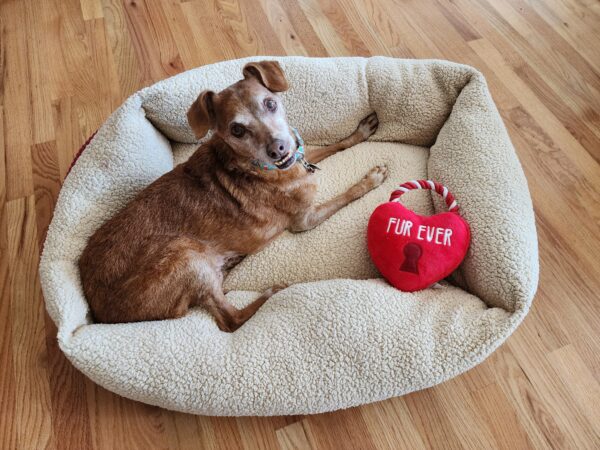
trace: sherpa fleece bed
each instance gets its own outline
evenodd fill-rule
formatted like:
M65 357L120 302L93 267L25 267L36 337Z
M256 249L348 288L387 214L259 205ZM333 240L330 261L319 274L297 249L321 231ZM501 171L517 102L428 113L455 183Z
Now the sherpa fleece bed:
M437 60L403 60L380 57L319 59L290 57L279 59L291 86L283 95L291 125L296 126L309 145L332 143L353 132L361 118L376 110L381 126L371 139L320 163L318 200L325 200L347 189L375 165L386 164L390 174L385 183L311 231L293 235L286 232L260 253L247 258L226 278L227 298L241 307L274 283L290 283L290 287L276 294L236 333L221 333L210 315L200 308L177 320L111 325L92 323L80 283L77 261L90 235L140 190L189 156L198 145L186 121L186 110L203 89L219 90L240 79L242 66L251 59L233 60L191 70L137 92L118 108L98 131L64 181L45 243L39 270L47 308L58 327L58 344L74 366L100 385L123 396L170 409L205 415L273 415L318 413L376 401L432 386L459 374L481 362L512 333L528 311L537 286L538 274L537 240L531 201L523 172L483 76L471 67ZM365 236L369 215L401 181L430 178L450 187L472 229L472 243L465 261L442 288L404 294L382 281L368 256ZM422 215L445 211L445 204L424 190L404 195L403 204Z

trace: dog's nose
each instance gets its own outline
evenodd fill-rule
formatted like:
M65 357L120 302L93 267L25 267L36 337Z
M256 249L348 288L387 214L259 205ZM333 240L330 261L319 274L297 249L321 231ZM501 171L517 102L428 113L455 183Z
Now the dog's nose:
M267 150L267 155L271 158L275 160L279 159L286 155L289 151L288 147L283 140L275 139L268 145Z

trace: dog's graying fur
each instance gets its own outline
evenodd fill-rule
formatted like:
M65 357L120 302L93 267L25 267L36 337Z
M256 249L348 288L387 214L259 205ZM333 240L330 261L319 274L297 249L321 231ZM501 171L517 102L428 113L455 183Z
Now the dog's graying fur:
M142 191L115 216L109 220L92 235L79 261L83 289L96 321L111 323L177 318L185 314L190 306L202 305L213 315L219 328L224 331L234 331L249 319L268 298L284 286L274 286L243 309L237 309L229 303L222 290L223 275L244 256L258 251L287 229L294 232L304 231L317 226L343 207L381 184L387 175L387 168L380 166L371 169L362 180L342 194L323 204L315 205L316 179L291 157L297 146L278 93L286 90L289 86L277 61L248 63L243 70L244 79L217 93L206 91L201 93L188 112L188 121L199 139L213 129L213 135L195 151L189 160L162 176ZM356 131L338 143L307 152L307 160L314 163L365 140L377 129L377 116L373 113L361 121ZM254 161L277 165L275 170L261 170Z

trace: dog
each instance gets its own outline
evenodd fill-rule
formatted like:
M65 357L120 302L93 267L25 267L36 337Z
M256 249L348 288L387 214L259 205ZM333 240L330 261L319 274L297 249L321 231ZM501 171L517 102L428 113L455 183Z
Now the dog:
M185 315L190 307L202 306L213 316L219 329L226 332L236 331L276 292L286 286L273 286L244 308L238 309L228 302L222 287L225 274L245 256L259 251L284 231L301 232L314 228L345 206L381 184L387 176L386 166L377 166L344 193L322 204L313 203L317 186L312 172L315 164L335 153L366 140L379 126L375 112L363 119L354 133L337 143L302 153L299 136L288 124L280 93L288 90L288 83L280 66L275 60L247 63L243 69L243 79L219 92L203 91L187 112L189 125L200 140L212 129L212 134L193 154L188 161L177 166L144 189L119 212L100 227L90 238L78 262L83 289L95 322L118 323L180 318Z

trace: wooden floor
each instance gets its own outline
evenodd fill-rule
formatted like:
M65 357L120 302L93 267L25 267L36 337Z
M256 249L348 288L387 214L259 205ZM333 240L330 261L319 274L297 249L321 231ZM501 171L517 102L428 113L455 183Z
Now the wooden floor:
M125 1L113 0L0 0L0 363L0 449L252 448L445 448L600 448L600 2L596 0L299 0ZM121 398L93 384L70 365L57 348L54 326L45 312L37 271L40 250L60 186L75 151L126 97L143 86L198 65L254 54L329 56L352 55L384 55L413 58L446 58L478 67L486 76L526 171L535 207L540 241L541 277L539 291L529 316L507 343L478 368L440 386L395 399L335 413L301 417L253 418L210 418L174 413Z

